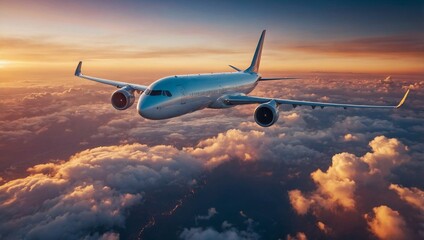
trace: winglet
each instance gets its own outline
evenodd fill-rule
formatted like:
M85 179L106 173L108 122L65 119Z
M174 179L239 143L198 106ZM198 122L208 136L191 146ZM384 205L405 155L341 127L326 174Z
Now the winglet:
M410 91L410 90L409 88L405 94L402 99L396 107L396 108L400 108L404 103L405 102L408 95Z
M264 39L266 31L264 29L259 40L255 53L250 66L244 71L247 72L252 73L256 73L258 72L261 58L262 51Z
M81 73L82 61L80 61L75 71L75 74L73 75L78 76L83 75Z

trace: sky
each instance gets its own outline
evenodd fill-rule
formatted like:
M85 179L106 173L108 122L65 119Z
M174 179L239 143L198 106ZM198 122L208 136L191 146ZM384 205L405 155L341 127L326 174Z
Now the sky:
M423 55L423 7L421 1L322 1L264 1L259 4L255 1L152 1L36 1L14 1L2 0L0 12L0 49L1 53L0 66L2 77L8 79L24 78L36 80L45 80L44 72L48 70L56 75L58 80L66 80L79 60L84 60L92 73L115 77L119 76L126 80L151 81L165 75L179 73L213 71L227 71L228 63L246 68L262 29L269 30L265 45L262 72L272 74L294 72L350 72L391 74L400 73L422 73L424 68Z
M317 239L424 239L424 124L424 50L423 46L424 4L420 1L241 1L0 1L0 171L0 239ZM262 29L267 30L260 70L263 76L298 76L297 80L260 83L251 95L315 101L366 104L396 104L408 88L412 90L403 108L395 110L321 109L281 106L279 121L270 128L259 127L254 120L255 105L239 106L224 110L207 109L167 120L155 121L144 119L137 114L135 105L124 111L117 111L110 104L110 96L116 89L77 78L72 75L79 60L83 60L86 74L123 81L146 84L167 75L190 73L231 71L228 63L244 69L248 66Z

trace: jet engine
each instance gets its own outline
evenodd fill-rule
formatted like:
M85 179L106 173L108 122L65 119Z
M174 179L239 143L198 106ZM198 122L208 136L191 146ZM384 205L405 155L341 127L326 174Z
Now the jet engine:
M257 124L263 127L269 127L271 126L278 120L279 116L279 112L277 103L273 100L270 101L262 104L257 107L254 113L254 118Z
M135 90L129 87L124 87L114 92L111 97L111 102L113 107L118 110L124 110L132 106L135 100L134 91Z

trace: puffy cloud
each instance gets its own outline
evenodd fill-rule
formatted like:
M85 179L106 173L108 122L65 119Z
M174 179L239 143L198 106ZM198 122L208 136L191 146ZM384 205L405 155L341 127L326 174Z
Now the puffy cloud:
M354 210L356 205L355 195L358 186L365 186L371 182L376 181L389 174L391 169L410 160L406 152L408 148L396 139L389 139L383 136L379 136L370 142L372 152L365 153L361 158L349 153L340 153L333 156L332 160L332 164L324 173L320 168L310 174L318 188L312 193L305 196L298 190L293 190L289 192L289 196L291 204L298 214L305 214L310 207L318 206L327 209L334 210L338 207L347 210Z
M207 166L213 167L233 158L240 159L244 161L257 160L259 157L258 147L263 144L263 141L267 141L264 137L264 132L257 131L253 130L248 132L244 132L235 129L231 129L225 133L221 133L216 137L201 141L195 148L185 148L185 150L195 157L202 159L207 159Z
M347 142L351 141L355 141L359 140L358 136L353 135L349 133L345 135L344 134L343 140Z
M356 185L354 179L357 175L360 168L362 168L360 160L354 155L346 153L342 153L334 155L332 161L332 166L330 166L326 172L323 172L319 169L311 174L311 176L318 188L314 196L318 203L324 207L330 209L336 206L340 206L346 209L353 209L355 206L355 201L353 197Z
M408 203L412 206L424 212L424 191L414 187L410 188L400 186L396 184L390 184L389 188L397 193L401 199Z
M297 232L299 233L295 233L297 234L293 236L289 235L287 235L286 239L289 240L307 240L307 238L306 234L302 232Z
M414 187L408 188L394 184L390 184L389 180L394 178L398 171L406 167L411 161L408 148L397 139L378 136L368 143L372 150L360 156L348 153L340 153L333 156L331 164L326 171L318 169L311 173L311 177L316 186L315 190L311 192L303 192L297 189L288 192L290 203L297 214L303 215L310 211L318 222L317 227L325 233L343 237L343 231L360 231L363 227L360 219L369 226L370 231L381 239L401 239L408 237L417 238L420 233L423 207L423 190ZM400 207L399 213L386 206L402 206L400 199L421 211L417 213L412 212L407 208ZM355 225L348 230L345 223L349 222ZM390 190L395 191L401 199L396 198ZM406 214L410 217L404 219L400 216ZM358 236L365 236L366 232L362 232ZM366 214L372 207L373 213ZM394 228L388 231L391 224ZM409 227L416 231L409 231Z
M306 214L309 209L310 206L313 201L308 199L303 196L301 191L296 189L296 190L289 191L289 199L291 204L296 211L299 215L303 215Z
M383 136L379 136L372 140L369 144L373 151L373 152L365 154L363 157L363 161L369 165L371 174L374 174L378 172L384 175L388 174L392 168L409 161L409 157L406 153L409 149L398 140L393 138L389 139Z
M380 239L389 239L393 240L398 239L407 239L407 235L406 231L407 227L406 223L398 211L395 211L388 207L384 205L377 207L373 208L373 214L365 214L364 216L366 220L369 227L370 231Z

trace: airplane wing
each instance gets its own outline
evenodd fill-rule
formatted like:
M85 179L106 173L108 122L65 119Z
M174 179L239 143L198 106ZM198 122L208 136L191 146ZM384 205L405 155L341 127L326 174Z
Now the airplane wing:
M105 84L114 86L118 88L122 88L123 87L128 86L135 90L141 91L145 91L148 87L147 86L129 83L116 81L105 79L94 77L83 75L81 71L82 65L82 61L80 61L75 71L75 76L93 81Z
M231 95L227 97L224 101L226 104L231 105L253 104L257 104L264 103L274 100L278 104L288 104L293 106L293 108L300 106L310 106L314 109L317 107L325 108L323 107L332 107L353 108L375 108L396 109L401 107L404 103L410 91L409 88L401 100L398 105L389 106L381 105L368 105L346 104L332 103L318 102L304 101L284 99L279 99L259 97L243 95Z
M298 79L300 78L288 77L282 77L266 78L262 77L257 80L259 81L264 81L279 80L289 80L294 79Z

